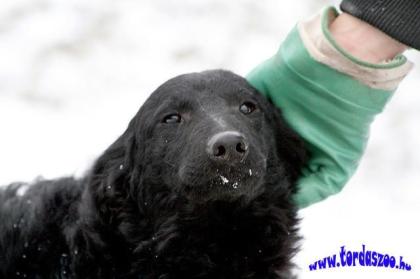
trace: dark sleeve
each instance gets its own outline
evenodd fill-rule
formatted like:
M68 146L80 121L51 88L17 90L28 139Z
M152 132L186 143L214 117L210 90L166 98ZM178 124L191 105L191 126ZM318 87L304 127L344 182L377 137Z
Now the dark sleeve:
M420 0L343 0L340 6L341 10L354 16L374 26L398 41L413 48L420 50Z

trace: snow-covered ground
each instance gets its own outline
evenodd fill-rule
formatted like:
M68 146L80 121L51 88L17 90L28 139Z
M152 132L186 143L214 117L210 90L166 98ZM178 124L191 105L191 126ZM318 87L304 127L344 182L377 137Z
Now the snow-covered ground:
M89 165L125 128L128 122L151 92L160 84L169 78L182 73L213 68L227 68L244 75L260 62L274 54L279 44L296 22L318 11L321 7L335 1L315 1L243 0L239 1L209 0L201 1L137 0L2 0L0 6L0 185L17 180L31 180L40 174L48 178L69 174L81 174ZM302 249L295 260L300 267L299 278L420 278L420 217L420 127L420 71L418 66L406 79L383 115L377 118L372 130L369 147L357 173L342 193L323 202L301 211L303 236ZM308 264L323 257L337 253L342 245L354 250L360 249L363 243L370 249L403 257L414 269L410 272L393 270L355 267L313 272L308 271ZM420 65L420 54L412 51L407 55Z

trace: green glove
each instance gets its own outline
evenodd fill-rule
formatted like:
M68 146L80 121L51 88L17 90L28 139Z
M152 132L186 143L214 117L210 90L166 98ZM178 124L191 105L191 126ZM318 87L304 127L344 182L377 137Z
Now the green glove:
M351 77L317 61L312 58L305 47L296 27L282 45L277 54L254 69L247 77L248 81L283 111L284 117L291 127L300 134L305 141L310 154L310 159L303 171L303 175L298 183L299 190L295 196L295 201L300 208L306 207L340 191L354 173L364 152L368 140L369 128L375 116L381 112L394 92L371 88L365 85ZM401 63L406 62L405 58L399 58Z

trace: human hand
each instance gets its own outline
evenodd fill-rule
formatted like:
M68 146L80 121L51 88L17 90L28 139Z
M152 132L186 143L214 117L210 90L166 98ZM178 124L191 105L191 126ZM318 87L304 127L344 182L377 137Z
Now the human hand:
M377 64L395 58L398 54L402 54L408 47L392 38L377 28L347 13L342 13L334 20L330 27L330 31L338 44L348 52L357 58L364 61Z

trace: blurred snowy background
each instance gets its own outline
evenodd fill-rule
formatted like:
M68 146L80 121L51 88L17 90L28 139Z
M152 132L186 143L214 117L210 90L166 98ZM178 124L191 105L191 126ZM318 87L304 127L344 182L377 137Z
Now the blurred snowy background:
M81 174L100 153L121 133L143 102L156 87L169 78L182 73L213 68L226 68L244 75L260 62L273 55L288 32L297 22L317 12L324 6L339 1L305 0L286 1L274 0L244 0L236 1L214 0L197 1L189 0L74 0L1 0L0 9L0 185L17 180L31 180L40 174L48 178L71 174ZM369 147L357 173L342 193L323 202L301 211L303 236L302 249L295 260L300 278L420 278L420 147L420 54L412 51L407 56L419 65L405 80L384 114L378 117L372 130ZM339 248L343 245L352 250L360 250L363 243L370 249L403 257L414 269L410 272L395 270L354 267L312 272L307 271L311 262L339 252Z

